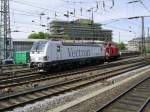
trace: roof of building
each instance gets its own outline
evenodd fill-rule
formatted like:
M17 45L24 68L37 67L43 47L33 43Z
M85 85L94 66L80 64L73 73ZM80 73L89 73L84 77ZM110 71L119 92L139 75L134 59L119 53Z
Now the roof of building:
M74 42L76 43L77 42L77 43L80 42L81 43L81 42L85 42L86 43L86 42L90 42L91 44L93 41L94 43L103 43L104 41L94 40L94 41L93 40L63 40L64 39L56 40L56 39L51 39L51 40L53 40L53 41ZM36 41L48 41L46 39L13 39L13 42L36 42ZM49 39L50 40L50 39Z
M14 39L14 37L12 41L15 42L34 42L43 40L45 39Z

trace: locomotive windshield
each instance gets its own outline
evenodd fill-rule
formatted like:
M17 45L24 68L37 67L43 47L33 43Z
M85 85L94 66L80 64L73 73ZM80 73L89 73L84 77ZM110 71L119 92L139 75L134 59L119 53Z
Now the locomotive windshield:
M44 51L45 47L47 42L46 41L43 41L39 42L35 42L32 47L31 50L32 51L39 52Z

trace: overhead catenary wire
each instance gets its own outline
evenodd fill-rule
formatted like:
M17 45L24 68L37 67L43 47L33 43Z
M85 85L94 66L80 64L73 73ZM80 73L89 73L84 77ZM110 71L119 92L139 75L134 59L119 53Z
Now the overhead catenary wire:
M96 1L103 1L103 0L96 0ZM111 0L107 0L107 1L111 1ZM32 5L33 6L33 4ZM16 0L15 0L16 1ZM19 2L20 2L20 1ZM29 2L30 3L30 2ZM31 4L30 4L31 5ZM38 7L39 8L39 7ZM40 8L41 8L41 7ZM45 9L45 8L44 8Z
M29 3L31 2L27 2L14 0L12 2L20 4L25 5L36 8L45 10L49 10L50 11L60 13L55 10L52 10L52 9L39 6L38 6L34 4L35 5L31 4Z
M77 9L75 10L80 10L80 15L82 15L84 14L81 14L81 10L82 7L82 11L83 13L83 9L86 11L90 9L91 9L91 7L96 10L94 12L95 14L98 10L103 11L101 10L100 9L101 6L100 5L101 3L104 10L102 10L106 12L106 8L110 10L114 7L114 0L100 0L90 1L92 2L88 1L89 2L85 1L87 2L83 1L82 2L80 1L81 2L75 1L77 2L66 0L62 0L67 3L73 3L71 5L75 6L73 5L78 4L80 4L81 5L81 8L79 8L80 9L75 8ZM107 1L111 1L113 3L111 5L107 5L105 2ZM87 7L87 4L90 4L88 7ZM86 4L86 5L84 5L82 4ZM78 7L78 5L76 6Z
M140 0L138 1L142 4L140 5L144 5L143 6L150 14L150 9L143 3L144 2Z
M13 13L16 14L20 15L29 16L36 17L37 15L37 17L41 14L30 13L32 12L22 11L22 12L18 10L15 9L15 11L18 11L17 13L15 12ZM14 0L12 1L25 5L37 8L41 8L41 7L32 5L23 1L22 2ZM29 23L31 26L32 24L35 25L33 23ZM55 18L57 16L55 11ZM16 20L14 23L17 24ZM48 16L47 18L49 18ZM38 26L37 24L36 26ZM44 8L44 9L45 9L46 8ZM75 12L75 11L74 10L74 12ZM19 12L21 13L18 13ZM24 12L24 13L23 14L23 12ZM26 13L27 13L27 14L26 15ZM74 16L75 16L75 15L74 14ZM23 24L23 23L22 22L22 24ZM26 23L25 22L25 24L26 24ZM42 9L43 9L43 8L42 8Z
M63 12L64 14L58 12L59 11L49 9L47 8L40 7L29 3L27 3L23 1L19 1L13 0L13 2L17 3L28 6L36 8L50 11L54 12L54 14L55 16L57 12L57 16L58 18L59 16L58 15L62 14L60 15L64 16L65 12L66 11ZM77 18L79 17L73 16ZM24 13L24 15L25 15L25 14ZM31 15L30 14L30 16L31 16ZM83 16L83 15L82 14L82 16ZM69 16L68 15L68 17L69 17Z
M145 8L150 14L150 9L146 6L142 0L134 0L129 2L128 3L128 4L139 3L143 6L144 10Z
M40 6L40 7L34 4L35 5L31 4L30 3L30 2L21 1L13 0L15 2L20 4L29 6L37 8L46 10L46 9L51 11L51 10L44 7L44 8ZM58 15L59 11L58 13L56 10L54 15L56 15L57 12L57 15ZM74 12L74 17L78 18L78 16L75 16L76 13L75 14ZM81 9L83 8L80 8L80 11L83 12ZM83 16L82 12L80 16ZM111 0L107 0L109 1ZM74 8L73 10L75 10ZM78 11L74 11L76 12ZM53 11L54 11L54 10L53 9ZM56 19L56 16L55 17ZM69 16L68 15L68 17L69 17ZM57 16L57 17L58 17L58 16Z
M80 18L80 17L82 18L83 17L84 17L84 11L82 17L81 16L79 8L80 9L80 7L82 7L82 6L80 6L76 8L72 7L72 11L68 10L69 12L75 12L73 16L70 16L70 18L74 17L74 18ZM37 14L36 13L35 14L33 13L33 15L28 13L26 14L26 12L24 12L23 14L20 12L20 15L24 15L24 16L31 16L32 17L33 16L33 17L36 17L36 16L39 17L39 14L38 13ZM63 13L60 13L60 12L53 12L53 14L54 16L53 19L56 19L57 17L59 17L60 14L65 15ZM47 18L47 16L43 16L43 19L46 19ZM100 5L98 7L100 9L100 7L102 8ZM106 9L108 8L107 5L105 4L107 8ZM29 23L29 24L34 24L34 23ZM39 6L34 4L32 5ZM110 22L110 24L114 22ZM101 0L101 1L104 1L104 0ZM95 4L95 7L96 7L96 4ZM85 10L85 8L82 9ZM42 12L44 12L43 10ZM65 10L64 12L66 12ZM108 0L111 1L111 0ZM81 3L84 4L84 3ZM94 12L97 13L97 12ZM41 27L40 25L39 26ZM113 4L113 2L112 3ZM39 9L40 10L40 8ZM87 17L85 16L85 17ZM118 20L118 21L120 21ZM97 0L96 0L97 1ZM86 2L86 1L85 2ZM30 3L30 2L29 2ZM27 5L28 6L28 5ZM111 6L111 5L110 5ZM41 7L41 6L40 6ZM43 7L43 6L42 6ZM47 9L47 8L46 8ZM43 9L44 10L44 9ZM16 12L15 13L16 13ZM17 12L18 13L18 12ZM32 12L31 12L32 13ZM99 12L98 12L99 13ZM96 14L95 14L96 15ZM69 19L68 19L69 20ZM17 23L17 22L16 22ZM107 23L108 24L108 23ZM34 26L34 25L33 25Z
M135 33L135 32L129 29L121 28L116 26L108 25L102 25L108 28L114 28L119 30L128 32Z
M30 11L26 11L18 9L10 8L13 12L14 11L24 13L35 15L39 15L41 14L36 12Z

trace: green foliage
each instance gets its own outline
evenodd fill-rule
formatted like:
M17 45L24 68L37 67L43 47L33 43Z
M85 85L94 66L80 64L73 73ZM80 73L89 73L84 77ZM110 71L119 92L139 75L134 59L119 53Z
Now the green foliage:
M29 35L28 38L31 39L38 39L39 37L37 33L33 33Z
M79 23L83 25L87 25L92 23L92 20L86 19L79 19Z
M117 44L117 45L120 51L121 50L126 50L125 44L122 42L120 43Z
M50 34L42 32L37 32L39 33L32 33L27 37L30 39L46 39L50 37Z
M66 40L70 39L68 35L51 35L47 33L41 32L37 32L39 33L32 33L27 37L30 39L62 39Z

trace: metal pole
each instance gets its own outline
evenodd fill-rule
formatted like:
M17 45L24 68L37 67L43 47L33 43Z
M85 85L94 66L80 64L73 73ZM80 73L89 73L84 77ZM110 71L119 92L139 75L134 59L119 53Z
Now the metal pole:
M146 49L148 56L149 54L150 46L149 48L150 44L150 35L149 28L148 26L148 30L147 39L147 47L146 48L148 49Z
M149 26L148 28L148 32L147 36L149 39L150 34L149 36L150 31L149 33Z
M11 36L10 21L10 11L9 4L9 0L0 0L1 4L1 16L0 20L1 18L0 23L1 23L0 32L0 38L2 38L3 42L3 51L4 59L7 59L10 55L11 57L12 51L11 40Z
M93 36L93 43L95 39L94 30L94 19L93 8L92 11L92 24Z
M142 54L145 55L145 40L144 27L144 16L141 16L142 24Z
M94 18L93 9L92 10L92 24L94 22Z
M120 31L119 33L119 44L120 42Z

